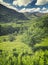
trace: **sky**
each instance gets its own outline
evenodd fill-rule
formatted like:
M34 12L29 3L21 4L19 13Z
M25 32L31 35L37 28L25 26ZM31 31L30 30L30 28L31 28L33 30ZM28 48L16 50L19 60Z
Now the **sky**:
M15 0L14 2L13 0L13 5L25 6L26 6L30 3L31 3L32 0Z
M14 5L22 6L26 6L30 3L34 1L36 1L35 5L43 5L47 3L48 3L48 0L0 0L0 2L4 2L12 4L11 3Z
M48 0L37 0L36 5L43 5L47 3L48 3Z
M29 12L27 11L32 12L34 11L34 12L38 11L42 11L41 10L45 12L48 12L48 0L0 0L0 4L2 4L9 8L15 9L19 11L19 12L27 12L25 11ZM34 6L33 4L34 2ZM46 6L46 4L47 4L47 5ZM17 6L18 6L18 7L17 8ZM31 7L31 8L30 9L30 7ZM41 9L41 7L42 7L42 8ZM19 10L19 9L20 9L21 10Z
M34 0L16 0L12 2L14 3L12 4L21 6L24 5L25 6L29 4L30 3L32 3L30 2ZM34 4L39 5L43 5L47 3L48 1L48 0L36 0L36 3Z

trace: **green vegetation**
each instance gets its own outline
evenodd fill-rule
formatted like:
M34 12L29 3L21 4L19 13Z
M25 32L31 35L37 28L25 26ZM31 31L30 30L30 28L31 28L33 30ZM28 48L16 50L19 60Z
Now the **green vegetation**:
M19 21L20 20L13 22L15 21L11 22L7 22L9 23L4 22L0 22L0 65L48 65L48 15L46 15L48 14L44 15L38 18L39 17L34 17L33 19L27 20L21 20Z

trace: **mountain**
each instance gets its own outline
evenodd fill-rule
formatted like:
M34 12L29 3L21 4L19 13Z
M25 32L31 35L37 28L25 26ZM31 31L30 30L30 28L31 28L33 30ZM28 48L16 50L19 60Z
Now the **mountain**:
M5 6L0 4L0 22L9 22L19 20L27 20L27 17L22 13L20 13L12 9L10 9L6 7Z
M23 12L25 13L18 12L15 10L8 8L5 6L1 4L0 5L0 22L15 22L19 20L26 20L30 19L34 17L39 17L47 13L41 13L37 12L33 13L29 12L31 13L27 12Z

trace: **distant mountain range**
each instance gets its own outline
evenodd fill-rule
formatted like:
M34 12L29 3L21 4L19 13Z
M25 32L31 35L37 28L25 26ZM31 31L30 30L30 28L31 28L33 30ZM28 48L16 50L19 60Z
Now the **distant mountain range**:
M16 22L16 21L20 21L20 20L27 20L34 17L39 17L47 13L39 13L39 12L31 13L31 12L29 13L29 12L24 12L24 13L17 12L17 11L9 8L1 4L0 4L0 22ZM47 14L48 14L48 13Z

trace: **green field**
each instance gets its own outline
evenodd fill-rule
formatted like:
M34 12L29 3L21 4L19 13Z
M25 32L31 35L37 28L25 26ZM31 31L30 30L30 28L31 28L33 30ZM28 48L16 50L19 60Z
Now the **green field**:
M0 34L0 65L48 65L48 15L45 15L39 18L36 17L32 19L28 20L22 20L14 22L9 22L7 23L3 22L5 23L0 22L0 31L1 29Z

